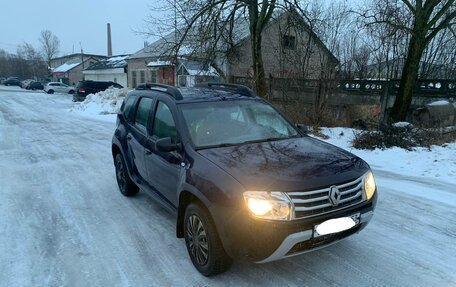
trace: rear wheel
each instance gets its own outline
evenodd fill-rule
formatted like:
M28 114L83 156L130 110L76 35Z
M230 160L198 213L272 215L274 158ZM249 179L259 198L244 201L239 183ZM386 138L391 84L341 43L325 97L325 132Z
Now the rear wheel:
M232 263L232 259L226 254L209 212L198 204L192 203L186 207L184 221L184 235L188 252L193 264L198 271L205 276L213 276L224 272L229 269Z
M139 189L134 183L131 179L128 173L126 166L122 157L120 153L118 153L115 157L116 178L120 192L125 196L132 196L136 195L139 191Z
M50 94L54 94L54 90L50 89L52 90L48 90L47 93Z
M69 93L70 94L74 94L74 90L70 90Z

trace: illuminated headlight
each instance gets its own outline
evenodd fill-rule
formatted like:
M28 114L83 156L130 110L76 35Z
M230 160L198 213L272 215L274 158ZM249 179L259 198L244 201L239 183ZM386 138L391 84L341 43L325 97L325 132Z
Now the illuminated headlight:
M290 220L291 210L291 204L289 199L284 193L280 192L249 191L243 193L248 209L253 216L264 219L279 220Z
M372 172L370 171L364 175L364 190L366 197L367 200L369 200L373 197L376 190L376 184L374 176Z

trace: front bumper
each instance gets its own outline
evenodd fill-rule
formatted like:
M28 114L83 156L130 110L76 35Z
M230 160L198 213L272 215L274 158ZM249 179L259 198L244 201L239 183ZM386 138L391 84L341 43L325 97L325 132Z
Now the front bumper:
M292 234L286 237L282 243L271 255L264 259L256 262L257 263L265 263L282 259L298 255L322 248L335 243L353 234L358 232L366 226L373 216L373 210L360 214L360 220L359 224L352 228L341 232L319 237L313 237L314 233L314 228Z
M373 215L377 198L377 192L371 200L342 210L320 216L309 218L282 222L263 220L258 220L251 217L247 219L245 213L229 220L225 219L225 227L221 232L221 238L225 248L229 255L233 257L241 257L246 256L251 260L258 263L263 263L277 260L297 255L327 246L358 232L367 226ZM352 228L338 233L315 237L314 234L314 226L330 219L351 216L358 213L360 214L359 223Z

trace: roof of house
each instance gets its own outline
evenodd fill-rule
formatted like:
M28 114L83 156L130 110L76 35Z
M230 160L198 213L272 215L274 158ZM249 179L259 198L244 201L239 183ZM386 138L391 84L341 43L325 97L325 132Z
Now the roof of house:
M69 61L57 67L52 70L53 73L63 73L67 72L76 67L82 63L80 60L81 59L74 59Z
M105 58L108 56L102 55L93 54L77 53L72 53L74 54L70 54L58 57L53 58L50 60L56 60L64 58L69 58L77 56L90 57Z
M126 59L130 56L128 55L116 55L118 56L114 56L104 59L103 59L93 64L86 69L87 70L103 70L108 69L123 68L127 66L127 64Z
M189 75L194 76L218 76L218 74L216 70L212 67L207 67L200 62L196 61L186 60L180 60L180 65L178 69L179 71L181 68L185 68Z
M172 50L176 47L177 39L179 39L179 34L184 30L179 30L170 33L133 54L127 59L150 58L159 58L173 55L176 51ZM249 39L250 33L248 20L245 16L241 16L236 19L232 32L233 38L233 44L238 45ZM293 15L300 19L303 26L313 37L317 44L323 48L333 60L338 63L339 61L304 20L295 10L288 13L282 13L276 17L273 21L269 21L268 26L276 24L278 20L287 15ZM193 42L198 37L188 37L188 36L180 46L177 56L181 58L192 54L193 50L191 47ZM222 44L219 50L227 50L232 47L227 44ZM192 35L192 30L187 33Z

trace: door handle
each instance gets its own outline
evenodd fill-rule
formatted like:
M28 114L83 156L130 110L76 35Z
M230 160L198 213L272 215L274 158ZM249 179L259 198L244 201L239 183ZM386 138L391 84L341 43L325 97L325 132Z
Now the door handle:
M127 140L131 140L132 138L132 136L131 135L127 135L126 139L127 137Z
M145 149L145 154L148 155L152 154L152 151L148 149Z

